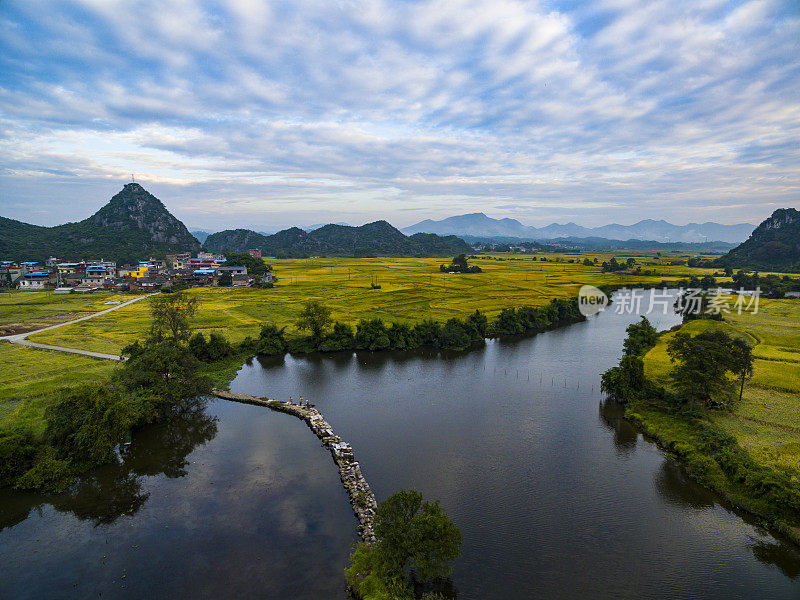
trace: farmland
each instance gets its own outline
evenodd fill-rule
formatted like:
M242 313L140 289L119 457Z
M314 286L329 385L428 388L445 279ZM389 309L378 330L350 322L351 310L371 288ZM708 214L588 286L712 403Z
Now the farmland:
M463 317L479 308L491 318L504 307L528 305L539 306L556 297L574 297L582 284L652 285L665 280L707 274L708 270L666 265L667 261L653 257L637 258L637 263L657 273L651 276L602 273L599 267L580 264L587 255L548 255L546 261L534 260L529 256L482 256L470 262L483 268L483 273L456 275L440 273L438 259L397 258L393 259L354 259L338 258L270 261L279 280L274 289L242 288L201 288L188 291L199 299L199 309L192 326L204 332L221 332L234 342L256 334L264 321L286 327L290 335L304 300L317 299L330 307L336 320L355 324L360 318L380 318L384 320L411 323L427 318L443 321L451 317ZM142 303L96 319L33 336L36 341L104 352L114 352L143 335L149 321L148 306ZM611 255L595 255L601 263ZM370 288L376 282L380 289Z
M731 412L718 411L709 417L714 424L735 437L741 446L749 451L758 463L775 467L787 467L800 471L800 302L789 300L771 300L761 299L758 314L747 313L726 315L725 322L703 320L687 322L680 330L694 335L708 328L720 328L735 334L746 336L754 342L754 372L744 389L743 401L736 404ZM669 385L668 373L672 365L666 352L666 344L673 333L661 337L656 346L645 357L646 376L662 385Z

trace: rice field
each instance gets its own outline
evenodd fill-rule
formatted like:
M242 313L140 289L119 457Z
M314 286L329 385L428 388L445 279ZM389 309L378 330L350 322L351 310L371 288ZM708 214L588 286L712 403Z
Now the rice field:
M623 284L631 286L656 284L665 279L676 279L707 271L673 266L654 267L658 274L654 276L603 274L599 267L580 264L587 255L571 254L549 255L547 261L533 260L529 255L507 256L482 256L470 261L484 269L480 274L443 274L438 270L441 260L412 258L349 259L345 258L269 260L279 281L273 289L241 288L201 288L188 291L199 299L199 309L192 326L207 333L221 332L234 342L257 334L263 322L274 322L292 332L304 300L317 299L331 308L333 319L353 324L362 318L380 318L387 322L415 322L428 318L444 321L452 317L464 317L478 308L492 317L504 307L545 304L555 297L574 297L581 285ZM146 301L98 318L30 337L37 341L104 352L114 352L145 334L150 319ZM636 261L657 263L661 259L639 257ZM610 255L597 255L600 263ZM370 288L374 281L381 289Z
M691 321L680 329L693 335L710 328L719 328L750 337L754 342L754 376L746 383L742 402L737 404L731 414L719 410L711 416L715 423L738 440L740 444L750 452L756 460L770 466L791 468L800 472L800 302L793 300L775 300L761 299L758 314L747 313L726 315L725 322L703 321ZM673 334L665 334L645 358L646 375L661 385L669 385L668 374L672 366L666 351L666 343Z

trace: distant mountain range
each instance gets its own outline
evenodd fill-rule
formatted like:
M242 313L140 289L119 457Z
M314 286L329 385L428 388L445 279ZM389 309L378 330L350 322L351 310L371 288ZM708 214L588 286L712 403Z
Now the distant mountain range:
M203 246L208 250L219 252L243 252L249 249L261 249L264 255L273 256L300 257L314 255L329 255L365 257L372 256L451 256L472 251L472 247L458 237L419 233L408 237L384 220L356 227L344 225L330 224L308 231L295 227L267 236L254 231L244 229L228 230L209 235Z
M632 225L613 224L591 228L587 228L573 223L561 224L555 223L539 228L525 225L512 218L496 219L489 217L483 213L473 213L447 218L439 221L427 220L402 229L403 233L410 234L422 232L444 235L470 236L476 238L495 238L502 237L529 240L550 240L558 238L603 238L613 240L647 240L665 243L674 242L694 243L716 241L738 243L746 239L754 229L754 225L745 223L733 225L726 225L710 222L700 224L692 223L681 226L674 225L662 220L643 220Z
M793 208L777 210L754 230L748 239L715 262L719 266L728 266L738 269L742 268L783 272L800 272L800 211Z
M190 234L184 224L170 213L159 199L152 195L137 183L129 183L106 204L92 216L82 221L51 227L36 226L0 216L0 257L12 260L28 260L43 261L52 256L65 260L77 260L89 258L101 258L112 259L118 262L130 262L171 252L200 251L201 243Z

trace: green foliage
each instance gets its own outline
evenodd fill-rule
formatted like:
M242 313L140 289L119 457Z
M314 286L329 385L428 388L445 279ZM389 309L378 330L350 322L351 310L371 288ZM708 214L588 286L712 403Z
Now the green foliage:
M197 297L181 292L171 294L155 296L151 301L151 312L153 319L149 334L152 341L157 342L168 340L176 342L187 341L190 336L189 320L197 312Z
M45 455L36 462L34 466L25 473L17 480L15 488L22 490L35 490L49 492L62 492L70 486L75 480L73 469L70 460L55 458L51 455Z
M419 341L419 345L438 347L439 341L441 337L441 324L433 319L424 319L413 326L413 331Z
M218 279L218 285L222 287L230 287L233 281L231 273L225 270Z
M199 361L192 354L187 345L167 341L147 344L140 353L126 361L121 369L115 373L114 380L127 390L144 394L148 397L148 412L154 412L162 416L167 415L174 406L179 405L186 399L205 394L210 390L210 381L198 373Z
M444 273L452 272L457 273L478 273L483 272L481 268L477 266L470 267L467 261L466 254L462 253L454 257L450 265L440 265L440 271Z
M356 349L364 349L372 351L385 350L390 348L391 344L388 330L381 319L363 319L356 325L355 344Z
M418 348L422 343L417 329L406 324L393 323L388 330L388 334L391 347L398 350L412 350Z
M623 345L623 351L625 355L643 356L647 351L655 345L658 338L658 333L646 317L642 316L641 321L630 325L626 328L627 336Z
M331 324L331 309L322 304L316 300L310 300L305 302L299 318L296 323L297 328L304 331L311 331L312 337L315 341L321 340L325 329Z
M448 575L451 571L450 563L458 557L462 542L461 532L448 518L437 501L432 503L423 500L422 494L413 490L402 490L393 494L379 504L375 519L375 534L379 538L378 550L389 574L403 576L408 568L414 569L419 581L426 582L434 578Z
M727 333L718 329L709 329L693 337L688 334L679 332L668 342L667 351L673 362L679 362L669 374L678 395L688 401L691 407L696 403L714 406L729 404L732 386L727 374L731 372L738 375L752 371L752 353L744 350L741 343Z
M109 461L113 454L114 447L137 421L136 407L120 391L110 386L92 385L82 385L63 392L57 402L46 410L47 425L44 436L45 441L57 451L59 457L83 465L98 465Z
M399 576L391 574L380 550L374 546L369 546L362 542L359 542L350 557L350 565L345 571L348 587L356 593L356 597L362 600L412 600L414 597L407 583L405 576Z
M189 339L188 348L192 355L199 361L204 361L209 359L208 343L205 337L201 332L197 332ZM123 349L123 354L135 354L131 351L125 352L130 349L128 348Z
M233 348L229 341L223 336L217 333L211 333L208 341L207 348L208 359L212 361L217 361L232 355L234 352Z
M273 324L264 324L261 329L258 340L256 341L255 348L257 355L266 356L280 355L285 353L287 349L287 345L284 336L284 332L285 328L279 328Z
M38 449L31 432L27 429L15 428L6 430L0 429L0 486L8 485L14 482L21 475L31 468Z
M239 253L225 253L226 262L221 266L243 266L247 268L248 275L258 277L271 270L271 266L266 264L262 259L253 257L247 252Z
M484 313L476 309L475 312L467 317L467 321L470 325L478 334L481 339L485 338L488 332L488 319Z
M352 327L348 324L336 322L331 333L327 334L318 347L321 352L330 352L350 350L354 347L354 336Z
M601 390L617 402L626 403L641 397L648 391L644 374L644 366L641 356L626 354L622 358L618 366L612 367L603 373L601 377Z

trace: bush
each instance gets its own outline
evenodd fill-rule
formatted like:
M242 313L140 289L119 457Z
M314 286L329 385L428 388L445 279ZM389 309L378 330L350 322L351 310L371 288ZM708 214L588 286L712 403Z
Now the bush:
M193 335L190 339L188 345L190 351L194 357L201 361L208 360L209 357L208 344L203 334L199 332Z
M48 456L43 458L17 480L15 487L21 490L35 490L49 492L61 492L67 489L74 481L74 475L69 461Z
M110 386L82 385L63 391L59 400L45 411L47 423L44 435L46 442L54 448L60 456L80 464L97 465L106 462L112 457L115 446L135 423L134 411L131 404L115 389Z
M441 334L441 326L437 321L430 319L426 319L414 325L413 330L414 334L419 341L419 345L438 347Z
M319 351L326 352L330 352L350 350L354 347L354 334L351 326L347 324L336 322L333 327L333 331L325 336L318 348Z
M32 435L30 431L21 429L13 429L9 430L0 430L0 486L9 485L15 482L17 478L31 468L37 452L37 448Z
M284 336L284 332L285 328L278 329L274 324L266 324L262 326L260 334L255 346L256 354L264 356L283 355L287 349L287 345Z
M367 349L371 351L375 351L389 349L391 345L388 330L381 319L373 319L369 320L363 319L356 325L355 344L356 349Z
M208 359L214 361L227 357L233 354L233 348L228 340L223 336L217 333L211 333L207 347Z

